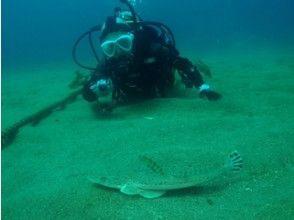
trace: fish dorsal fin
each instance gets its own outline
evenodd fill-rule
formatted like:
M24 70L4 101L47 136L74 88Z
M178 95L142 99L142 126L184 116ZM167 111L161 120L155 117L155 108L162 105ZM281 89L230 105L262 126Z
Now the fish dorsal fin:
M148 190L140 189L140 188L135 185L137 184L129 183L125 183L120 189L121 192L128 195L140 195L145 198L156 198L161 196L162 195L166 193L166 191L158 190Z

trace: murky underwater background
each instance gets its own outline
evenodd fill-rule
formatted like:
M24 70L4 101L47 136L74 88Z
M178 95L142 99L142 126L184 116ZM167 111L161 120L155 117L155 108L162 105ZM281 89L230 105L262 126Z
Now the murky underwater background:
M168 25L174 31L179 49L193 50L193 52L199 54L235 46L246 47L260 44L267 45L292 45L294 32L293 27L293 13L294 3L290 0L261 0L257 1L251 0L245 1L217 0L178 1L174 0L168 1L145 0L137 3L136 10L146 20L160 21ZM107 15L112 14L114 6L120 5L118 0L104 1L91 0L87 1L72 1L66 0L60 1L54 0L41 2L36 0L23 1L19 0L4 0L2 13L3 63L3 67L34 64L40 62L71 62L71 49L74 42L80 34L97 24L102 24Z

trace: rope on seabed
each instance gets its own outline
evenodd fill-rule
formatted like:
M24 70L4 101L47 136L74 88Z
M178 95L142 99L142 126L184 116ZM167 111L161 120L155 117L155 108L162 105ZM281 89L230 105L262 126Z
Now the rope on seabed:
M76 76L73 81L69 84L70 89L75 89L75 91L71 92L71 93L61 100L54 103L42 109L37 112L26 117L14 123L14 124L7 128L2 130L1 133L1 149L2 149L13 143L13 142L21 128L29 124L36 125L43 119L47 117L54 111L59 109L60 110L64 109L67 105L75 101L78 95L82 94L82 88L79 88L89 79L90 75L81 73L77 71L75 72Z
M12 143L17 135L20 129L21 128L29 124L35 125L37 124L43 119L47 117L55 110L60 109L64 109L68 104L73 102L76 100L77 96L81 94L82 90L83 89L78 89L71 93L63 99L52 104L44 108L33 114L18 121L12 125L8 128L1 131L1 147L2 149L6 147Z

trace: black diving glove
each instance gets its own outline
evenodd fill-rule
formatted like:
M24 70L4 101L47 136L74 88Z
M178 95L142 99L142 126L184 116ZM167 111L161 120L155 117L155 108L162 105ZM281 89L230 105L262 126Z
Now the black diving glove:
M206 84L202 84L204 85L200 86L199 91L200 89L200 98L206 98L210 101L214 101L218 100L223 96L217 92L210 90L209 86Z

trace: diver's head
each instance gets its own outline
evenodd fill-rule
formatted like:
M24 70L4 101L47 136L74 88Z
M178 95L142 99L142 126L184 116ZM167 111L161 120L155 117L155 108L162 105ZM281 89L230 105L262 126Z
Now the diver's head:
M101 42L101 48L106 58L106 59L124 57L130 57L133 53L133 48L134 34L130 32L124 31L115 31L117 32L112 32L106 35L104 39Z
M102 30L100 38L100 43L102 51L106 58L106 59L122 57L122 56L127 57L133 54L133 45L134 37L133 30L130 24L122 17L120 17L121 10L117 9L116 14L116 16L112 16L107 19L102 28Z

